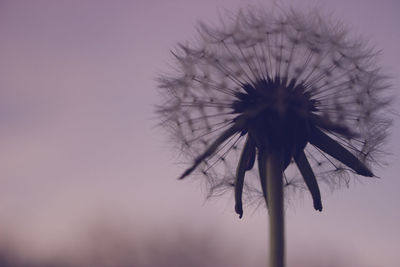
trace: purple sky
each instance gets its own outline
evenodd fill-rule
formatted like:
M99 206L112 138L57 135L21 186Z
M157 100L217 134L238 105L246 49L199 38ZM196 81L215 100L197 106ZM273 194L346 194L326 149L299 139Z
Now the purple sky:
M153 106L161 101L157 94L155 78L168 67L171 58L169 51L179 41L188 40L195 36L195 21L217 22L218 11L235 10L250 1L225 0L113 1L8 1L2 0L0 7L0 245L29 259L46 259L67 254L78 261L83 259L97 231L107 231L110 236L125 240L134 246L147 240L156 240L165 234L164 242L182 235L208 236L221 254L240 249L246 266L264 259L267 249L267 217L265 209L249 209L241 221L233 211L233 201L229 196L205 202L203 189L196 182L175 180L183 170L163 131L158 128ZM386 158L390 166L374 170L381 180L361 178L349 187L333 192L323 188L324 212L314 212L309 194L290 196L286 215L288 262L300 267L312 264L323 266L371 266L400 267L400 231L398 225L400 221L400 180L397 175L400 171L398 152L400 148L398 118L396 119L388 145L392 154ZM327 1L283 1L299 8L316 6L342 20L355 34L366 36L375 47L382 50L381 64L392 79L394 90L400 86L399 19L400 2L396 0L331 0Z

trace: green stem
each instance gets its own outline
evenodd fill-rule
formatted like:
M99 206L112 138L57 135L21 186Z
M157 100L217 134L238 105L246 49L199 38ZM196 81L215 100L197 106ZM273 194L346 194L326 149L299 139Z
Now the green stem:
M283 195L283 153L281 149L269 152L266 161L266 182L267 200L269 212L269 221L270 243L270 255L269 260L270 262L269 267L285 267L284 256L284 218Z

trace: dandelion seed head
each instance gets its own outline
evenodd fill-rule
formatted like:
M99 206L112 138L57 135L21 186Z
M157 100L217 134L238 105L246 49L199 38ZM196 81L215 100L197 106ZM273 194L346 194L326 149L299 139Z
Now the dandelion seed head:
M253 140L257 148L266 147L273 150L275 146L284 147L284 164L288 187L304 184L298 172L292 166L293 158L304 151L317 179L331 185L343 184L348 185L350 174L356 173L364 175L356 168L351 168L310 141L310 128L316 128L348 151L367 167L380 162L381 147L385 140L391 121L384 116L390 101L385 91L390 87L386 77L377 66L376 53L357 38L353 40L343 25L326 20L317 14L310 15L291 10L277 15L261 9L254 11L247 8L223 23L223 28L214 28L200 22L198 28L198 43L180 43L172 53L176 70L159 78L159 87L165 101L157 111L166 127L170 129L175 141L181 144L181 150L194 164L186 174L197 171L207 178L210 195L217 195L230 190L235 182L235 169L247 135ZM250 195L261 191L255 179L246 179L243 190ZM227 129L233 129L232 134L226 135Z

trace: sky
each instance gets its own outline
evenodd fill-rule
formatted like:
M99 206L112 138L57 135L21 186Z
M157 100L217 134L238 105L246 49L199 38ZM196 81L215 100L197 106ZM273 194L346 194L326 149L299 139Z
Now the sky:
M234 213L231 195L205 200L205 189L189 178L183 181L176 180L184 168L163 129L156 126L159 122L153 110L163 100L157 92L157 76L168 68L172 58L170 52L178 42L194 38L196 21L217 22L219 13L228 10L234 11L251 3L271 8L271 2L228 0L111 1L97 0L20 1L0 0L0 264L2 257L12 263L46 264L52 262L74 266L121 266L127 262L135 262L136 266L158 266L179 260L175 265L208 266L265 266L268 249L267 213L264 208L249 207L242 220ZM323 187L322 193L324 212L313 211L308 194L289 196L286 211L287 260L290 266L318 266L393 267L400 266L400 228L399 159L400 142L395 138L400 135L399 118L395 117L388 145L387 165L374 170L379 179L359 178L346 187L333 191ZM391 78L395 97L400 84L400 37L398 33L400 2L396 0L367 0L291 1L279 1L279 5L304 9L317 7L343 22L355 36L362 35L381 52L379 64ZM394 102L394 109L398 109L398 102Z

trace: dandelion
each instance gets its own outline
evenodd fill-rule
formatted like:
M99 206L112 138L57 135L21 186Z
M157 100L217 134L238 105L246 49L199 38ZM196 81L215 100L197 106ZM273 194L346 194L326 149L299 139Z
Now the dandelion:
M158 109L158 113L185 155L192 159L192 163L179 178L183 179L194 172L204 175L212 195L234 190L235 210L241 219L243 212L242 196L251 200L255 192L260 192L269 210L271 243L270 260L272 266L283 266L283 224L283 188L298 187L307 188L311 195L315 209L321 212L323 208L318 180L333 186L344 182L348 185L351 174L372 177L371 165L378 163L390 121L384 117L390 101L385 92L389 86L386 77L376 65L376 52L366 47L364 41L350 39L347 32L341 25L325 21L318 13L306 14L290 11L275 15L259 10L255 11L245 10L230 18L229 22L216 29L200 23L198 29L198 41L191 43L180 43L172 53L176 62L175 71L159 78L160 91L166 100ZM259 173L251 175L255 164Z

